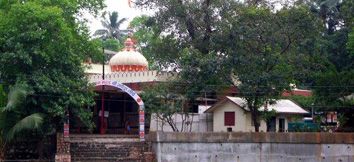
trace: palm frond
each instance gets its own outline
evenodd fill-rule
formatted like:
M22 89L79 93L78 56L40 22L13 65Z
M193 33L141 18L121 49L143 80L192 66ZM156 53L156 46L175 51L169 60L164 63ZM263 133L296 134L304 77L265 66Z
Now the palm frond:
M16 123L8 132L6 136L6 140L10 141L11 140L20 132L26 130L33 130L38 129L42 126L43 122L44 114L38 113L34 113L24 118Z
M110 25L112 28L116 28L118 24L117 25L118 16L118 12L114 12L111 14L109 14L109 17Z
M325 6L329 8L335 8L340 1L338 0L327 0L320 2L321 7L322 6Z
M105 19L101 20L102 27L103 26L107 31L107 37L117 39L121 36L119 36L120 31L119 28L123 23L127 21L127 19L125 18L119 19L119 15L118 12L111 12L113 13L108 12L108 19L105 14L103 17Z
M101 20L101 23L103 27L109 30L111 27L111 25L109 21L105 20Z
M117 27L115 27L119 29L120 25L128 20L125 18L123 18L119 20L116 24Z
M100 36L105 35L109 32L105 29L98 29L98 31L97 29L93 35L94 36Z
M11 88L8 96L8 100L7 105L1 110L4 111L11 111L20 106L23 102L28 94L28 92L24 86L25 85L16 84L15 86Z

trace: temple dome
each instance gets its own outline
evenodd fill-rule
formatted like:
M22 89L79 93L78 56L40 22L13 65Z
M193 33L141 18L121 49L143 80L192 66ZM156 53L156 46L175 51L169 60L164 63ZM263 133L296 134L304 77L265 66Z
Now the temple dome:
M123 72L142 71L146 71L148 66L148 63L145 57L134 48L134 43L132 39L131 38L127 38L127 39L124 44L125 44L125 48L121 51L117 53L110 59L109 63L112 72Z

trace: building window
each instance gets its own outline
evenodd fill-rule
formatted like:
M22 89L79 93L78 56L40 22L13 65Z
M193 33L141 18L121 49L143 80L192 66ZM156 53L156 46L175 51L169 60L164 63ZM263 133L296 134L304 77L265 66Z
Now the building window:
M225 112L224 117L224 125L227 126L234 126L235 124L235 112Z

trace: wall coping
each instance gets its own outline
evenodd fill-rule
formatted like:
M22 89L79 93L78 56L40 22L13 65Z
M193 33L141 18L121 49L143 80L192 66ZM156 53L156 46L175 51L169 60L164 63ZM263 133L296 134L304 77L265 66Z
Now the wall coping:
M266 132L268 133L260 132L257 133L253 132L233 132L229 133L219 132L163 132L159 131L157 132L150 132L147 136L146 140L151 142L166 143L280 143L303 144L354 144L354 133L334 133L314 132L288 133L284 133Z

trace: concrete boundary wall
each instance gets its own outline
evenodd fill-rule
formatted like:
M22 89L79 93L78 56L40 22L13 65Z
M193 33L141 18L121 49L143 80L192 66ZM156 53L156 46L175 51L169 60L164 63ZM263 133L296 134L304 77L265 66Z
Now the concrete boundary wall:
M196 143L200 142L205 143L214 143L216 142L231 143L286 143L314 144L354 144L354 133L291 133L270 133L258 132L260 133L250 132L245 133L239 132L226 133L212 132L188 132L184 133L170 132L151 132L148 137L150 141L157 142L175 142Z
M303 162L354 162L354 133L235 133L214 133L210 132L202 133L184 133L162 132L150 132L147 139L151 142L155 152L157 161L163 162L176 161L192 161L209 162L207 161L238 162Z

